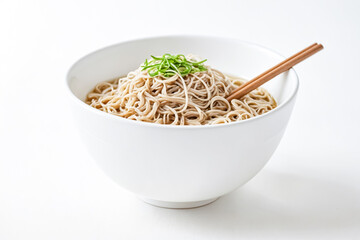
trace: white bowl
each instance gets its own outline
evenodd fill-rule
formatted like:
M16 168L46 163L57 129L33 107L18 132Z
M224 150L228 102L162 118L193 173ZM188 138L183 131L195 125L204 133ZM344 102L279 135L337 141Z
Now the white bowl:
M211 202L219 197L236 189L247 182L259 172L270 158L281 140L293 107L298 87L298 77L293 69L263 85L274 96L278 103L278 108L260 116L239 122L226 124L197 126L174 126L140 122L115 116L93 108L83 102L87 94L99 82L122 76L135 69L150 55L161 55L165 53L192 53L208 59L208 64L228 74L251 78L270 68L284 58L275 52L255 44L234 39L194 36L172 36L149 38L120 43L97 51L86 56L73 65L67 76L67 84L74 115L86 146L101 169L114 181L142 198L147 202L158 206L176 208L185 208L201 206Z

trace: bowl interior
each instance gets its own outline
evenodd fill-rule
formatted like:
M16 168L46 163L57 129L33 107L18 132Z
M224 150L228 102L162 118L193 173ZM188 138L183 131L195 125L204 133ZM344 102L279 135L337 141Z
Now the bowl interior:
M90 92L97 83L125 75L129 72L137 68L151 55L161 55L165 53L177 54L181 53L186 54L192 53L201 57L208 59L207 64L227 74L242 77L248 80L260 74L285 58L272 51L254 44L245 42L239 40L211 37L179 36L173 36L171 37L158 37L125 42L102 49L92 53L86 56L73 65L68 74L67 82L71 92L79 99L84 101L88 92ZM295 94L298 84L298 80L295 71L292 69L263 85L275 98L280 106L287 101Z

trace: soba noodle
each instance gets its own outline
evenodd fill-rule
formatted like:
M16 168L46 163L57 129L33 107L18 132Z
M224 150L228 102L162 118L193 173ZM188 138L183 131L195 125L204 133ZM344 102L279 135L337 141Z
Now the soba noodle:
M207 71L197 72L182 76L176 72L174 76L166 78L160 75L151 77L145 69L143 71L141 67L124 77L108 82L100 82L87 96L86 103L93 107L102 111L122 117L134 120L161 124L184 125L199 125L228 123L251 118L265 113L273 109L277 106L276 102L272 96L263 88L259 88L253 91L241 99L233 99L230 103L225 99L234 89L244 83L242 79L230 77L206 65Z

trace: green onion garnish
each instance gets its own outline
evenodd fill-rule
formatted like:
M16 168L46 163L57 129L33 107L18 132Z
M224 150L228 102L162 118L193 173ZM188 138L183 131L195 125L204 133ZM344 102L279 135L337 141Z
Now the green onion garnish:
M165 54L161 57L150 56L153 58L148 62L147 58L142 66L142 70L147 70L149 75L149 76L153 77L159 75L166 77L170 77L175 75L177 73L183 76L194 73L199 72L206 71L207 69L203 64L207 59L197 62L185 59L187 58L182 54L174 55L169 54Z

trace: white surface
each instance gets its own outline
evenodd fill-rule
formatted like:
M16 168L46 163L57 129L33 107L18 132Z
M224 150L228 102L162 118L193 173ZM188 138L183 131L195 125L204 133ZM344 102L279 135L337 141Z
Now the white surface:
M98 3L80 2L1 1L0 6L0 110L0 239L208 239L358 239L360 235L360 173L359 126L360 118L358 101L360 53L359 1L191 1L173 2L147 1L140 2L102 1ZM286 133L275 154L263 171L241 189L205 207L191 210L171 210L158 208L145 204L109 180L95 165L81 144L64 99L63 79L71 63L92 50L127 39L171 33L191 33L221 35L253 41L276 50L287 56L316 41L323 43L326 49L295 68L301 81L298 99Z
M98 82L125 75L137 67L148 56L149 49L153 49L155 55L160 55L165 52L180 53L186 51L204 56L215 66L235 76L248 76L256 74L278 63L284 58L275 53L256 45L236 40L223 38L188 36L150 38L117 44L86 56L72 66L67 76L67 98L82 138L91 156L104 173L121 186L143 198L151 199L160 206L178 206L177 208L200 206L200 200L205 203L231 192L251 179L264 167L276 149L284 133L295 102L299 84L299 80L294 70L288 72L267 83L267 89L272 93L278 104L277 108L259 117L234 123L205 126L174 126L140 122L122 118L96 110L82 102ZM131 57L126 53L132 53Z

